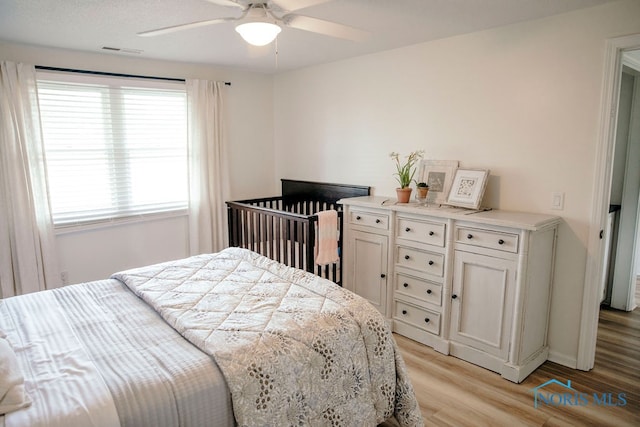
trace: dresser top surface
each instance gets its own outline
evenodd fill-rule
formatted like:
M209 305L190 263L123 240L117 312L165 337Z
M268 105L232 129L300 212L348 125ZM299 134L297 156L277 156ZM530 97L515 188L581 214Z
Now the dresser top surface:
M421 205L416 202L404 203L397 203L395 198L379 196L363 196L343 199L338 202L349 207L357 207L379 209L411 214L415 214L448 219L454 219L458 221L473 222L529 230L537 230L550 225L555 225L562 219L558 216L545 214L498 210L491 209L487 210L474 210L443 205Z

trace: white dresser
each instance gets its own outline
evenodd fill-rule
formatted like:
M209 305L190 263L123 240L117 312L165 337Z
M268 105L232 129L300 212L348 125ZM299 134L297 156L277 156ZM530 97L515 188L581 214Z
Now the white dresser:
M457 208L394 203L395 199L368 196L340 200L345 210L344 286L369 300L391 323L395 332L432 347L441 353L453 355L499 373L505 378L519 383L548 358L547 333L557 227L560 220L557 216L495 210L480 212Z

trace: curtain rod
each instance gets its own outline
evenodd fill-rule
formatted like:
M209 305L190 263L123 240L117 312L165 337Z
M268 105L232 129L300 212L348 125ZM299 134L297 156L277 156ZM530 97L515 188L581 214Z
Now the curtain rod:
M115 73L95 71L83 70L64 68L35 65L36 70L69 72L87 74L116 77L137 78L156 80L160 80L180 82L185 82L185 79L163 77L151 76L138 75ZM231 86L231 82L223 82L227 86Z

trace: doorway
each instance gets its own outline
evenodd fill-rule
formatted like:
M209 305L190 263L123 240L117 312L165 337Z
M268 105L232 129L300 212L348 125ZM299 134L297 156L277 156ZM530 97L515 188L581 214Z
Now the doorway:
M599 161L596 165L594 191L594 203L591 218L592 230L589 236L587 252L587 263L576 367L582 370L591 370L594 366L600 304L603 296L602 282L604 277L605 233L609 210L611 191L617 117L617 111L622 73L623 57L634 51L640 50L640 33L608 40L606 45L602 103L600 126L598 138L597 157Z
M605 236L606 240L603 277L603 305L617 310L632 311L637 305L636 296L638 268L638 258L640 247L638 243L640 212L640 63L640 49L623 53L618 102L615 139L608 219Z

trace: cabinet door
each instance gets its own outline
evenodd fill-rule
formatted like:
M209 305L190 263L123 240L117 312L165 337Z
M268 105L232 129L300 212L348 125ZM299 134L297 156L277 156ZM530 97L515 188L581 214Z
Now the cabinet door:
M366 299L384 315L386 315L387 275L387 269L388 239L386 235L382 235L357 231L350 231L348 239L348 247L351 252L350 261L348 266L350 281L349 289Z
M508 350L509 336L511 329L514 299L515 277L516 265L514 261L497 258L460 251L455 251L454 258L454 267L453 286L451 298L451 313L450 336L451 340L485 352L504 360L508 360Z

